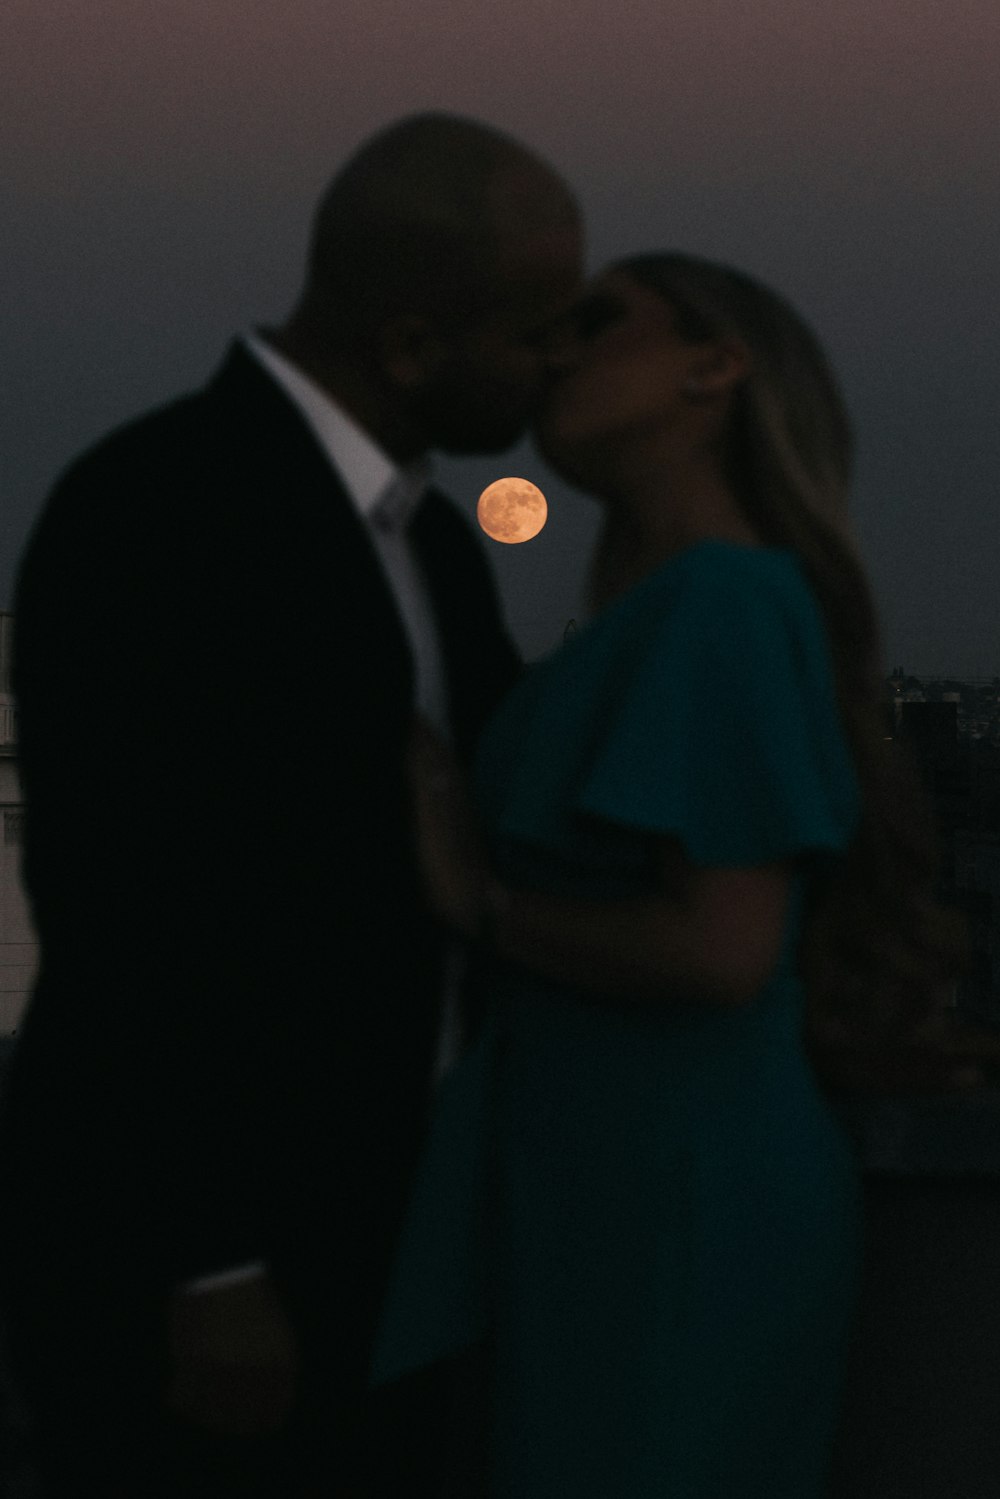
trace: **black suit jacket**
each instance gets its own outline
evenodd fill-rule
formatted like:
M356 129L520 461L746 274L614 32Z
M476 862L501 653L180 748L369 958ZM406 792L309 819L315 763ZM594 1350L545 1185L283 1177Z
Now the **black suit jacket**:
M268 1259L304 1316L326 1294L335 1337L364 1336L373 1316L424 1121L439 1012L442 942L420 903L401 762L413 711L412 664L405 633L361 521L299 413L249 354L237 347L210 386L115 433L72 465L53 493L23 560L16 602L15 677L27 813L25 876L41 942L42 968L15 1059L4 1128L5 1172L23 1223L44 1224L49 1243L157 1287L258 1256ZM480 547L450 502L432 492L413 526L443 641L458 741L465 752L518 668Z

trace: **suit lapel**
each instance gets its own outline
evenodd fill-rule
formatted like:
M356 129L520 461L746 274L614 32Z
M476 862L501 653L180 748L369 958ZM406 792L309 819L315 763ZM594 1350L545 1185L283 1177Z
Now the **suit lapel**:
M412 688L414 665L406 630L365 524L359 515L339 474L296 405L246 349L236 343L206 392L218 411L231 417L244 441L250 441L256 488L287 511L276 531L296 553L288 573L299 571L308 597L295 599L296 609L315 608L320 636L331 629L341 633L341 644L366 655L374 668L398 685L401 671ZM288 509L295 515L296 525L288 526Z
M451 525L443 523L442 506L450 522L450 502L438 491L432 489L419 508L409 530L409 540L426 585L442 657L448 696L451 722L458 732L466 696L466 674L461 632L461 620L464 591L460 557L456 556Z

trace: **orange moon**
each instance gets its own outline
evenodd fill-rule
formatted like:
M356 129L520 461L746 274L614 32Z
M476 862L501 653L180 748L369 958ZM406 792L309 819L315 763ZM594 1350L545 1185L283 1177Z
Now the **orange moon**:
M541 490L527 480L515 477L504 477L492 483L482 492L477 505L477 519L482 530L494 540L507 544L520 543L534 538L547 522L547 503Z

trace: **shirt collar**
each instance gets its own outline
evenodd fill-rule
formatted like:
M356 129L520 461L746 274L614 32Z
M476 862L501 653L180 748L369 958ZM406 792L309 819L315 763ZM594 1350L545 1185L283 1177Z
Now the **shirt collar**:
M423 457L400 469L349 414L299 368L258 335L248 332L243 339L246 348L283 390L304 417L327 456L340 475L360 516L382 530L404 529L428 488L432 473L430 461Z

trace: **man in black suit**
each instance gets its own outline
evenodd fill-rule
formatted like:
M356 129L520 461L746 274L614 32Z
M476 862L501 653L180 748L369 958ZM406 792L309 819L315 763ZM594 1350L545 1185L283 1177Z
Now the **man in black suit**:
M433 1464L401 1417L365 1394L366 1364L440 1046L447 949L423 907L410 832L405 760L415 710L432 720L467 757L487 712L518 671L482 553L463 518L428 482L425 452L499 453L522 433L547 367L549 333L577 293L581 257L578 209L559 176L516 142L472 121L434 114L404 120L367 142L335 178L318 209L304 293L284 328L239 341L207 388L120 429L74 463L51 496L23 561L16 603L15 674L27 819L25 872L42 948L41 972L15 1056L2 1139L9 1342L36 1424L51 1495L405 1494L389 1456L413 1465L409 1492L429 1492ZM442 1402L416 1389L408 1394L411 1425L431 1433Z

